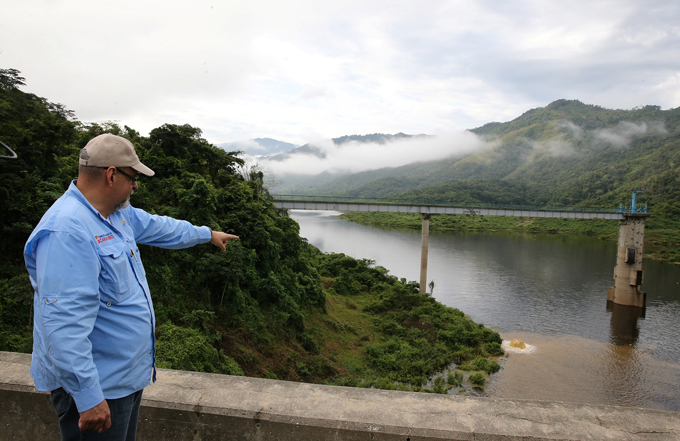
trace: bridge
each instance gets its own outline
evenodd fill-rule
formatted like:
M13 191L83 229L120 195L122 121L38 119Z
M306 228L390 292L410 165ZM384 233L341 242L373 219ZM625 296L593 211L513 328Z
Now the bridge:
M547 218L595 219L618 220L624 220L624 214L617 209L603 208L563 207L546 207L511 205L502 205L471 203L457 203L449 201L435 201L420 203L414 203L409 201L390 199L337 197L331 196L273 195L276 208L303 210L320 210L343 211L404 213L435 214L526 217Z
M421 215L422 223L420 284L420 294L426 293L429 232L429 222L431 214L528 217L541 218L592 219L615 220L620 221L617 261L614 274L615 286L608 290L607 301L623 305L633 306L644 309L646 302L646 295L639 290L643 279L642 264L645 218L649 216L648 208L637 205L636 196L642 190L633 190L632 204L620 204L618 208L549 207L498 205L475 203L457 203L449 201L426 201L422 203L391 199L338 197L334 196L272 195L274 206L279 209L397 213L417 213Z

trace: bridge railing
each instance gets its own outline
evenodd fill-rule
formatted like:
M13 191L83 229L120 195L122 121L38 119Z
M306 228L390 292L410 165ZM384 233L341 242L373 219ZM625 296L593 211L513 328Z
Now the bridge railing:
M648 214L650 213L648 208L646 204L643 206L635 206L628 204L620 204L619 208L616 211L619 213L625 213L644 214Z
M619 212L617 208L587 207L565 207L545 206L502 204L495 204L471 202L457 202L446 200L424 199L420 199L416 201L408 199L378 198L364 198L348 197L326 196L272 194L273 201L282 202L307 202L330 203L357 204L404 205L434 206L441 207L464 208L481 208L511 210L556 211L565 212L583 212L606 213L615 213Z

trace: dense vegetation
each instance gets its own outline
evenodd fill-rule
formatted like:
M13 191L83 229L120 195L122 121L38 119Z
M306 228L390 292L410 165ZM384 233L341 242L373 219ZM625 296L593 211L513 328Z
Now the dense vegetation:
M473 322L459 310L444 306L428 295L419 295L418 284L390 276L385 268L373 266L371 261L353 259L341 254L318 254L322 279L329 288L329 317L318 317L312 330L325 344L329 359L339 357L346 372L339 384L352 385L366 385L366 379L382 388L419 389L428 381L426 373L450 371L453 376L452 364L467 371L480 371L488 374L496 372L500 367L497 362L488 360L488 356L503 355L500 336L494 331ZM344 335L340 341L331 341L327 332L335 327L340 329ZM365 349L358 360L356 352L350 348L358 344ZM369 369L361 369L364 353L368 360ZM435 391L444 390L444 384L433 382ZM447 376L446 382L451 386L458 386L461 380L449 381ZM361 327L350 320L357 320L364 323Z
M428 295L418 295L418 285L389 275L386 269L342 255L324 255L300 237L298 223L272 205L260 171L243 172L238 154L214 147L201 137L200 129L186 125L163 124L144 137L130 127L110 123L84 124L63 106L18 89L25 85L17 70L0 69L0 140L15 150L19 158L0 160L0 217L2 255L0 269L0 350L31 352L32 290L24 267L22 253L24 242L43 214L77 175L78 153L91 137L108 131L132 140L142 161L156 171L155 177L141 181L131 203L139 208L237 234L241 240L230 241L226 254L208 245L177 251L140 247L156 307L159 367L338 384L444 392L464 379L452 364L486 375L496 371L499 365L487 357L501 355L499 334L473 322L460 311L439 304Z
M658 106L646 106L630 110L614 110L567 100L558 100L543 108L532 109L508 123L490 123L471 131L486 141L485 147L468 155L339 177L317 177L275 190L283 194L323 194L367 198L388 198L410 202L444 202L563 207L618 207L620 203L630 203L632 189L643 189L638 201L648 204L652 214L647 223L646 247L657 258L680 263L680 115L680 109L661 110ZM542 220L445 219L441 218L432 222L433 228L474 229L526 229L527 224L532 231L549 231L591 232L603 237L616 238L616 222L611 227L587 226L586 222L570 221L556 226L554 221ZM370 223L389 225L419 225L400 215L368 215L348 214L348 218Z

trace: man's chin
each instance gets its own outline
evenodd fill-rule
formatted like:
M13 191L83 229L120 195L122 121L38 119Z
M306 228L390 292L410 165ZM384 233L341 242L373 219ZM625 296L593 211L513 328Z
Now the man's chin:
M118 211L129 207L130 205L130 198L128 195L128 198L122 203L117 206L114 211Z

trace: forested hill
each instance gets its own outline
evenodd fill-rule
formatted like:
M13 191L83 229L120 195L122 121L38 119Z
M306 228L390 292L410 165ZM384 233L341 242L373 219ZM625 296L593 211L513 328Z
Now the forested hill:
M472 131L492 141L491 147L461 161L454 167L461 177L496 178L524 187L527 203L545 205L614 206L628 198L632 188L645 189L645 200L651 204L676 201L679 195L678 176L680 161L680 108L664 111L657 106L648 106L631 110L611 110L575 101L559 100L544 108L531 110L514 120L503 124L491 123Z
M662 111L658 106L647 106L631 110L612 110L575 101L558 100L543 108L532 109L512 121L504 123L493 122L472 130L484 140L483 147L473 153L432 162L413 163L402 167L382 169L340 177L320 186L297 185L300 193L368 197L388 197L425 200L561 206L615 206L628 199L633 188L644 189L643 200L652 204L679 202L678 174L680 170L680 108Z

